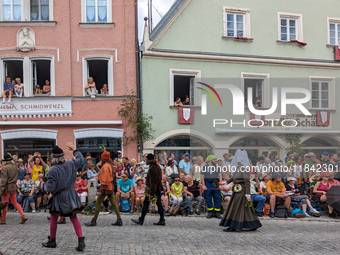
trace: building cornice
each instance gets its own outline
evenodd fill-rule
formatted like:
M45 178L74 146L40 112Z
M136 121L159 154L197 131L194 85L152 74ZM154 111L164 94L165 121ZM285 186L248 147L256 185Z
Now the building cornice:
M172 59L176 59L192 61L192 60L197 61L220 62L224 62L244 64L261 64L285 66L311 67L318 68L331 68L340 69L340 62L333 61L329 60L307 59L291 58L285 58L265 56L241 55L219 53L203 52L186 51L182 51L159 49L146 50L148 51L143 52L143 57L155 58Z

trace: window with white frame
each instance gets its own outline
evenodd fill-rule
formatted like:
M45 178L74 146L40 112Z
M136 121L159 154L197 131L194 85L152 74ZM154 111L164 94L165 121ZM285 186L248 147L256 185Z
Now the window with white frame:
M245 14L226 13L227 27L227 37L245 37L246 31L245 18Z
M312 80L311 84L312 90L312 99L311 108L320 109L327 109L331 108L331 104L330 100L331 96L330 97L331 89L331 82L329 81L316 80Z
M39 57L27 57L19 58L15 59L6 57L1 60L2 66L2 72L0 72L2 79L3 84L7 78L5 77L10 77L12 82L15 84L15 92L14 97L22 97L34 95L35 96L44 96L55 95L54 72L54 68L53 57L43 56ZM21 91L17 91L18 88Z
M340 22L336 23L337 22L330 22L329 25L329 43L332 45L340 45Z
M112 96L113 94L113 56L108 57L104 56L91 56L83 58L83 76L84 87L88 81L90 77L92 77L99 95L106 96ZM84 95L87 96L87 92L84 88Z
M255 104L255 108L260 108L264 107L263 104L264 94L264 90L265 78L249 77L244 77L244 90L245 102L247 106L248 104L248 88L252 88L252 102L254 106Z
M278 30L279 37L279 41L287 42L294 41L298 41L303 42L303 27L302 16L301 14L283 13L279 12L278 15L278 24L279 32Z
M2 0L2 20L5 21L20 21L22 20L21 1L22 0Z
M256 108L268 108L270 100L269 95L270 95L269 90L269 83L270 76L269 74L261 73L249 73L243 72L241 73L242 81L242 88L244 95L244 101L245 107L248 107L250 103L251 104ZM250 97L252 101L248 100L249 95L248 94L248 89L250 88L252 89L252 93Z
M49 0L30 0L30 19L33 21L49 21Z
M183 105L194 105L195 103L194 97L195 99L194 91L195 91L194 87L195 75L179 74L174 74L173 77L173 81L174 97L173 101L175 105L175 103L178 98L180 98Z
M284 41L298 40L298 33L297 19L281 18L281 40Z
M108 0L86 0L86 22L108 22Z
M51 84L51 60L49 59L32 59L31 62L31 66L32 74L31 72L32 82L32 94L34 94L34 96L46 95L47 96L51 94L53 84Z
M200 92L195 87L195 82L201 78L201 70L194 70L174 69L170 69L170 106L175 106L173 105L180 103L175 101L179 100L183 105L188 105L195 106L199 105L196 99L200 96Z
M224 6L223 8L224 20L224 35L225 37L236 38L234 37L250 38L250 10L248 9L233 7L228 7Z

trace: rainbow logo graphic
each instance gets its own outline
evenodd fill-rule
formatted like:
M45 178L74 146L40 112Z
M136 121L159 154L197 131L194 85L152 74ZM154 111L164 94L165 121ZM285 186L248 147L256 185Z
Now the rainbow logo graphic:
M196 82L198 83L204 86L205 86L211 90L217 97L218 98L221 105L222 107L222 102L220 97L216 90L211 86L207 84L200 82ZM216 106L217 104L217 103L213 95L209 90L199 87L196 87L199 89L207 93L213 100L215 104Z

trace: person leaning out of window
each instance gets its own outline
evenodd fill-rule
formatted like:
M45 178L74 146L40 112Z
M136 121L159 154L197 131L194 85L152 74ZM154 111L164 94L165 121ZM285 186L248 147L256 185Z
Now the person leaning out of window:
M49 80L45 80L45 84L43 85L42 92L44 94L51 94L51 86Z
M89 77L88 80L88 81L85 85L85 89L87 93L91 98L95 98L98 93L98 90L96 88L96 83L94 81L93 77Z
M174 103L174 106L177 107L183 106L182 101L181 103L181 98L179 97L177 97Z
M42 94L42 88L41 90L40 85L36 84L38 85L35 85L35 88L33 92L35 94Z
M190 105L190 99L188 95L186 95L185 97L185 101L184 99L183 105Z
M16 83L14 87L14 91L17 97L22 97L24 93L24 85L25 84L21 83L21 79L20 78L16 78L15 81Z
M103 84L103 86L100 90L100 94L109 94L108 86L105 82L105 84Z

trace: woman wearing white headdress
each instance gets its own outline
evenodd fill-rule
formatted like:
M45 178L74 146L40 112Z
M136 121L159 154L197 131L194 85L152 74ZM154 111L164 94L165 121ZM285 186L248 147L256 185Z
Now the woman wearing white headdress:
M232 196L230 200L229 205L220 223L220 226L229 227L223 231L228 232L233 232L237 230L247 229L251 231L254 231L262 226L256 214L251 202L250 187L249 176L250 178L249 168L250 162L246 151L238 149L235 154L230 166L231 171L235 171L233 175L227 182L229 183L234 182L233 192Z

